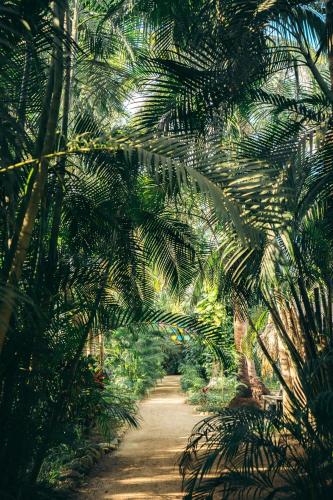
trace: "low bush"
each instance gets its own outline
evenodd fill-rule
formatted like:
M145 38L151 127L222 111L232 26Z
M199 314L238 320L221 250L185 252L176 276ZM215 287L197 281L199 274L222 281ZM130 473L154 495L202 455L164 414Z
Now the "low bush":
M110 442L115 438L120 427L126 423L135 427L139 424L136 417L137 408L135 400L128 391L114 383L110 378L102 374L95 361L92 357L82 358L77 381L73 388L73 397L64 414L62 434L59 438L59 442L49 448L39 475L39 482L51 486L57 483L61 469L69 462L77 457L78 450L86 447L94 440L94 436L98 437L100 441Z
M214 412L218 411L227 405L229 401L233 398L239 385L235 376L224 376L223 373L209 381L198 374L198 368L195 366L187 364L183 364L181 367L181 388L187 395L187 402L197 407L199 411L208 412Z
M181 387L184 392L192 391L195 392L202 390L206 386L207 382L202 376L200 376L196 367L187 364L183 364L180 369L181 373Z

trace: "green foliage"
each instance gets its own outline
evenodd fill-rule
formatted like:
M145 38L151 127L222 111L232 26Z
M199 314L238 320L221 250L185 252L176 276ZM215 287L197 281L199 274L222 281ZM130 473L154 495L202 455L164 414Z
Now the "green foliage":
M40 473L40 482L52 486L56 484L62 468L68 463L72 460L76 458L76 451L84 442L82 437L78 436L78 439L70 444L65 444L63 443L57 446L50 449L46 456L42 467Z
M190 338L184 345L184 359L180 366L182 390L187 393L187 399L189 403L194 405L201 411L214 412L227 405L234 395L238 384L234 374L235 366L234 362L233 325L232 318L227 314L227 310L222 300L218 300L216 288L207 292L203 292L203 297L197 302L196 307L199 317L208 324L215 324L220 334L217 340L217 345L223 345L224 351L229 353L228 363L224 365L222 360L217 357L215 352L208 346L205 346L200 338Z
M208 380L201 377L198 372L198 368L192 366L184 363L181 367L181 387L184 392L186 392L188 403L196 406L199 411L213 413L218 411L228 405L231 400L235 396L238 385L239 385L235 376L225 376L221 373L215 377L212 385L208 386Z
M76 422L81 426L83 433L89 435L89 431L96 427L106 441L110 441L115 437L118 427L126 423L135 427L137 426L137 421L135 417L136 409L133 399L119 390L114 382L106 377L101 370L95 366L94 360L87 358L88 368L78 376L77 385L78 392L75 398L75 405L72 410L75 415Z
M217 1L49 1L5 0L0 7L0 162L0 356L0 495L16 499L31 496L46 454L75 442L79 434L98 424L109 433L123 420L133 422L133 399L143 395L163 373L169 355L161 350L170 340L149 334L147 324L170 333L173 327L202 336L184 346L183 386L195 389L213 376L213 364L223 358L223 370L233 372L232 319L229 300L222 304L221 296L236 300L244 317L253 305L263 304L271 315L277 335L295 368L295 387L284 378L278 358L271 355L254 324L243 344L244 352L251 355L256 341L295 409L306 394L308 406L332 391L332 185L332 68L326 63L331 56L332 2L235 0ZM111 382L102 389L96 385L82 353L88 334L109 334ZM154 282L157 274L162 279L165 296L183 298L194 290L194 302L205 278L211 286L190 316L158 310ZM207 395L209 409L224 403L224 397L213 392ZM201 210L187 210L189 192ZM309 424L301 411L302 428L313 438ZM270 420L251 415L261 430ZM205 230L193 217L204 211ZM139 111L129 116L129 107L135 99ZM143 334L130 330L130 325L142 326ZM307 466L297 479L310 475ZM317 479L325 494L324 479Z
M324 427L313 427L312 432L308 429L304 429L300 421L294 416L290 418L257 409L244 407L239 409L225 409L199 423L194 429L185 452L180 461L180 467L185 479L186 498L201 499L212 498L217 495L224 498L295 498L315 499L319 493L322 498L329 499L332 494L331 476L332 472L332 430L329 419L324 423Z
M63 415L62 427L58 424L56 430L59 437L57 441L48 443L49 445L39 476L40 483L52 485L57 484L61 469L69 462L80 454L79 450L91 443L91 433L98 434L100 440L110 442L117 436L117 431L126 423L133 427L138 427L138 420L136 416L137 410L134 398L102 373L93 358L89 357L81 360L81 365L78 371L76 383L73 388L73 392L64 416Z
M183 359L184 354L183 349L183 344L174 342L173 339L166 336L163 343L162 348L165 354L163 365L164 372L168 375L179 375L180 371L180 367Z
M206 384L207 384L207 380L201 376L200 376L198 372L198 368L189 364L183 364L181 367L181 387L183 391L187 392L191 390L195 392L201 391Z
M217 290L211 289L204 293L202 298L197 302L196 306L196 310L199 314L203 321L205 321L214 324L219 327L224 326L227 319L226 307L222 301L218 299Z
M112 336L107 345L105 366L110 378L119 390L131 395L132 399L141 399L154 384L165 375L165 371L163 366L167 356L165 348L165 338L160 332L145 328L138 329L120 329Z

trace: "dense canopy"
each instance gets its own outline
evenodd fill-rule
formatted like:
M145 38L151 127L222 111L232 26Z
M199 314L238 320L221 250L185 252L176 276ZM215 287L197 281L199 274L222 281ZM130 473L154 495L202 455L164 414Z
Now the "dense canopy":
M50 498L57 493L57 468L64 449L70 456L97 431L111 438L124 422L137 426L136 403L164 373L182 373L182 388L210 414L195 427L179 462L186 498L333 498L333 445L333 0L320 1L280 0L0 0L0 498L16 500ZM282 408L263 410L263 396L273 391L282 393Z

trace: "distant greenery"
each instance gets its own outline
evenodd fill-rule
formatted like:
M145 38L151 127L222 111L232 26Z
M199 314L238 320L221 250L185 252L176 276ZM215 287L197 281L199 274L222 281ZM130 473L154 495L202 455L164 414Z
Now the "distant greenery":
M118 391L129 395L134 400L142 398L156 383L160 379L167 373L166 361L171 362L172 358L178 354L176 345L172 342L170 333L164 333L148 328L142 328L140 329L119 329L110 339L106 345L106 349L105 370L108 378L118 389Z
M207 388L207 384L208 382L200 377L196 369L188 365L183 365L181 368L182 375L181 380L181 387L186 393L188 403L194 405L199 411L206 412L217 412L226 406L232 399L235 395L238 384L236 377L220 375L215 378L214 382L214 386Z
M213 412L218 411L227 405L235 395L238 384L235 373L235 359L233 336L233 319L222 298L218 296L216 288L204 286L198 296L195 306L195 311L203 321L209 324L213 324L220 330L220 341L223 346L224 352L229 352L230 356L227 365L223 365L222 359L217 358L216 353L199 338L190 338L184 345L184 356L180 365L181 379L181 388L186 393L188 403L195 405L198 410L204 412Z

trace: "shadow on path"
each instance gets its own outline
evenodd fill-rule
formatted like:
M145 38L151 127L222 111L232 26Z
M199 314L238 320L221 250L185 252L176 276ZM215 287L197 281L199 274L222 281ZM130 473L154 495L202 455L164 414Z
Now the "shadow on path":
M94 476L86 487L81 489L77 500L93 499L97 500L170 499L181 499L183 496L181 492L181 480L176 463L180 453L184 448L192 428L203 417L195 413L193 407L185 404L184 398L179 389L179 376L166 376L151 393L149 398L140 404L141 426L139 430L131 430L126 434L123 442L118 450L113 454L105 458L93 471Z

